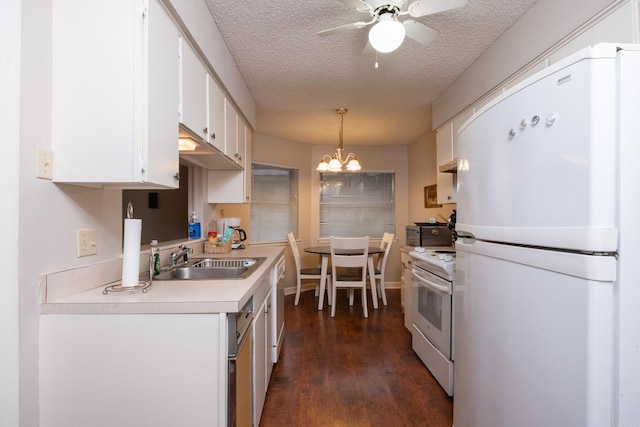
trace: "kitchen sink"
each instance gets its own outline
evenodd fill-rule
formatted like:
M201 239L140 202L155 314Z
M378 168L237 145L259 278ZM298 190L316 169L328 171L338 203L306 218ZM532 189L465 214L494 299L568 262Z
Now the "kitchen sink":
M237 257L235 258L211 258L198 260L189 265L174 268L170 270L162 272L154 277L154 280L218 280L247 279L264 261L267 257Z

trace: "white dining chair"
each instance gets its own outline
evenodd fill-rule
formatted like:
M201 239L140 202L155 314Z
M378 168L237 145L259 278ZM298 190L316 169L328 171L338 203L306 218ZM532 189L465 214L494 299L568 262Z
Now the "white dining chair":
M361 289L361 296L364 318L368 317L366 288L369 237L344 238L331 236L330 239L330 245L332 269L332 301L331 316L334 317L337 303L336 294L338 288L345 288L349 290ZM350 254L343 254L343 251L350 251ZM350 298L350 306L353 300Z
M302 280L318 280L318 284L316 284L315 291L316 297L319 292L319 283L321 279L321 270L319 267L315 268L303 268L301 264L301 259L299 250L293 232L288 233L288 238L293 255L296 267L296 274L297 278L296 285L296 293L294 305L298 305L300 296ZM327 295L330 299L331 277L330 272L327 272L326 280L327 280ZM324 298L324 295L320 295L320 298Z
M372 297L374 297L377 292L378 297L381 297L384 305L386 306L387 302L385 284L385 271L387 260L393 240L394 234L385 232L381 242L380 248L384 250L384 253L379 255L377 258L376 264L374 268L374 272L369 272L369 274L373 274L371 283L376 287L376 293L372 288Z

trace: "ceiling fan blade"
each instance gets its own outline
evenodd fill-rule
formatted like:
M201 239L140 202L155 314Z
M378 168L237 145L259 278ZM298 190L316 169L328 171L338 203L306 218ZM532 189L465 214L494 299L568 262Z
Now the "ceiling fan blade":
M318 32L317 34L323 36L331 35L347 31L354 29L359 29L363 28L369 24L369 22L365 22L361 21L362 22L356 22L344 25L329 29Z
M467 0L417 0L409 5L408 10L409 15L413 17L419 17L437 13L461 7L467 5Z
M430 43L439 35L438 31L414 20L408 19L403 22L406 32L406 36L424 45L428 45Z

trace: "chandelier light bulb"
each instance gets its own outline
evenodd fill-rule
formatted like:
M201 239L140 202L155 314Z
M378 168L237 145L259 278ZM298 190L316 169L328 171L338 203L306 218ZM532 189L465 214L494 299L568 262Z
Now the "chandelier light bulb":
M372 27L369 32L369 41L375 50L382 53L388 53L397 49L402 43L404 39L406 31L404 25L396 20L390 12L379 16L379 22Z

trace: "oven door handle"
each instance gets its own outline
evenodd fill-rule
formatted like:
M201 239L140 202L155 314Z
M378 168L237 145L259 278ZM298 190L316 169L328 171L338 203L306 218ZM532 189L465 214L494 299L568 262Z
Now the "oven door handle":
M440 284L433 282L429 280L425 277L421 275L414 269L412 269L413 278L417 280L428 288L444 294L451 295L451 290L449 286L440 285Z

